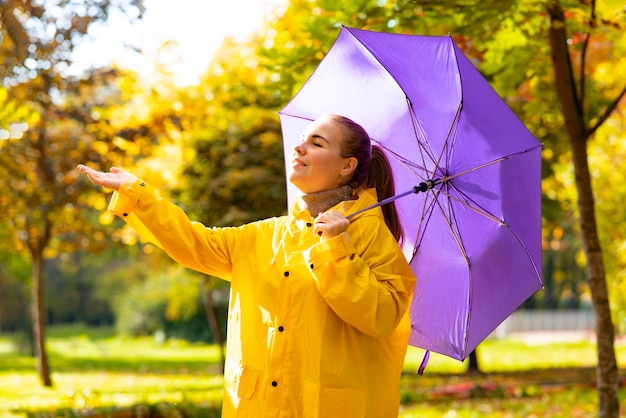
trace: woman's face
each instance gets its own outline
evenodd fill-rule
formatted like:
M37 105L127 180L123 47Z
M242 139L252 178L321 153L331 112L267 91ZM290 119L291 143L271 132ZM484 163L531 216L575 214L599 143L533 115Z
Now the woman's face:
M302 135L300 142L295 146L292 155L289 179L301 192L307 194L334 189L346 183L356 167L357 161L354 157L345 158L341 156L341 143L348 132L342 125L328 117L322 117L311 123Z

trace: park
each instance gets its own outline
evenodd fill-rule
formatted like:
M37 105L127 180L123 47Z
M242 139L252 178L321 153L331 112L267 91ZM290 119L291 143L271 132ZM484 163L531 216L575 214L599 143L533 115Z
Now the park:
M0 74L0 188L0 417L31 417L218 417L226 403L224 369L228 335L233 334L233 282L177 265L166 253L176 249L132 221L118 187L101 187L76 168L82 164L111 176L126 169L141 179L133 186L178 205L192 220L225 232L266 219L290 219L297 193L291 183L290 153L303 145L298 134L320 115L341 111L361 122L391 164L397 195L393 199L403 228L394 230L385 218L417 280L410 301L410 337L400 379L400 417L619 417L625 400L626 330L626 220L623 212L626 74L625 11L620 1L406 1L242 0L234 9L190 1L174 11L150 0L65 2L8 0L0 4ZM259 20L235 26L210 48L206 28L234 20L247 6ZM275 237L267 260L274 269L278 252L294 229ZM201 62L184 55L183 40L164 27L195 38L193 53ZM107 26L110 33L124 34L117 42L93 43Z
M38 384L31 357L16 353L14 337L3 335L0 339L0 396L3 400L0 417L45 417L52 416L91 417L158 416L219 417L222 388L218 347L210 344L191 343L181 340L158 341L151 337L118 338L113 330L75 325L50 329L49 346L55 382L55 389L43 388ZM485 341L478 350L482 367L481 373L467 373L467 365L442 356L434 357L423 377L416 374L423 350L410 347L406 358L401 385L402 401L400 417L596 417L597 402L595 398L595 349L593 341L582 339L560 342L553 339L537 340L523 339L513 336L502 340L493 338ZM621 366L626 362L626 342L615 345ZM626 376L621 374L620 380L623 387Z

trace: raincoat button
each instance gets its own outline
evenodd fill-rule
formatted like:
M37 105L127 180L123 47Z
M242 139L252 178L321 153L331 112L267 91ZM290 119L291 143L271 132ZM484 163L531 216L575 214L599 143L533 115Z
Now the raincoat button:
M279 326L278 329L279 332L283 332L284 331L284 327L283 326Z
M277 381L273 381L272 380L271 385L274 387L278 386L278 382Z
M140 182L140 186L144 187L145 185L145 183L144 182Z
M314 264L310 264L310 269L313 270L314 268Z
M306 224L307 227L311 227L312 225L312 223L308 222Z
M123 213L123 216L126 217L128 216L128 213Z
M355 254L351 254L350 256L350 260L353 260L355 258Z
M288 277L289 276L289 272L287 271L284 272L284 277Z

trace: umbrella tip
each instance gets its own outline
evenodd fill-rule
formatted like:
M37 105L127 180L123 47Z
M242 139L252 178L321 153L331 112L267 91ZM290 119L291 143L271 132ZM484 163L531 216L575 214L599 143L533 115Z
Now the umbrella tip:
M430 350L426 350L426 351L417 372L418 375L422 376L424 372L430 358Z

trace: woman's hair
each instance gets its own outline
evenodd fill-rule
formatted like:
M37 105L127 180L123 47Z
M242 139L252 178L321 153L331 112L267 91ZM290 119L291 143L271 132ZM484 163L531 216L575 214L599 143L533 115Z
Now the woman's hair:
M391 166L382 149L377 145L372 146L369 136L363 127L347 117L336 115L330 115L330 119L345 127L349 134L341 143L342 157L356 157L358 164L348 184L356 189L376 187L379 202L396 194ZM403 232L394 201L382 206L385 222L397 241L402 242Z

